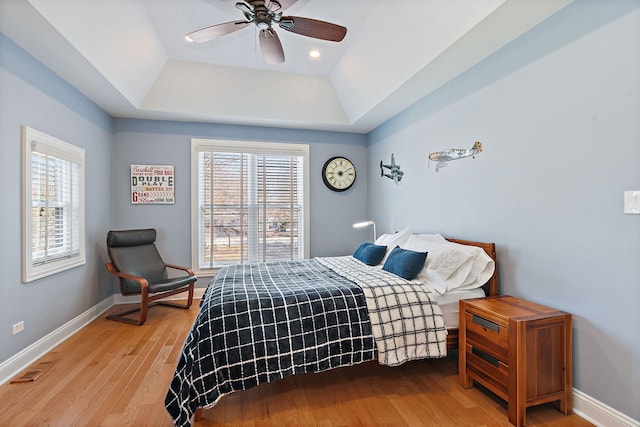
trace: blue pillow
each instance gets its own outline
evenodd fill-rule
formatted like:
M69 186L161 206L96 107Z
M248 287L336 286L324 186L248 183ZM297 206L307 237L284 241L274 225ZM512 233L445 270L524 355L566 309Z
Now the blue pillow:
M414 279L421 270L426 260L427 252L420 252L403 249L398 246L396 246L390 253L382 268L382 269L397 275L405 279L410 280Z
M373 244L374 243L364 242L359 245L359 247L354 251L353 257L359 260L368 265L372 266L377 265L381 262L385 255L387 247Z

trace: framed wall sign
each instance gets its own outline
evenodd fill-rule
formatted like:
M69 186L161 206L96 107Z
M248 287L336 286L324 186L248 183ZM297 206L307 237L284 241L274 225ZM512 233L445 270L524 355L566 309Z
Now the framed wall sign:
M131 164L131 200L132 204L174 204L174 196L175 184L174 177L174 165L135 165Z

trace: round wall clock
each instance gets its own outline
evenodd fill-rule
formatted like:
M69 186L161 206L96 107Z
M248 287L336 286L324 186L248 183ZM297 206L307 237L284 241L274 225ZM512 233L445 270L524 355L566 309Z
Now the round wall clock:
M351 161L344 157L336 156L327 160L324 165L322 171L322 178L326 186L331 190L340 192L349 189L355 181L356 177L356 172L355 167Z

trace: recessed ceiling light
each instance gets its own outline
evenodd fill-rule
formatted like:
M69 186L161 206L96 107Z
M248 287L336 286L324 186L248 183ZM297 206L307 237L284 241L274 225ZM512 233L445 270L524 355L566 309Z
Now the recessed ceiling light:
M320 53L319 51L314 49L309 52L309 56L312 58L316 58L320 57Z

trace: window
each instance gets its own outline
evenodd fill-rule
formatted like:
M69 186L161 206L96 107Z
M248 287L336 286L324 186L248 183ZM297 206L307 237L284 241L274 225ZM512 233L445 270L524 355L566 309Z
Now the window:
M259 142L247 142L200 139L192 139L192 209L193 257L196 271L215 269L227 264L302 258L308 257L308 191L306 187L308 172L308 145Z
M85 263L84 232L84 150L28 127L23 127L23 149L24 153L23 182L23 282L29 282Z

